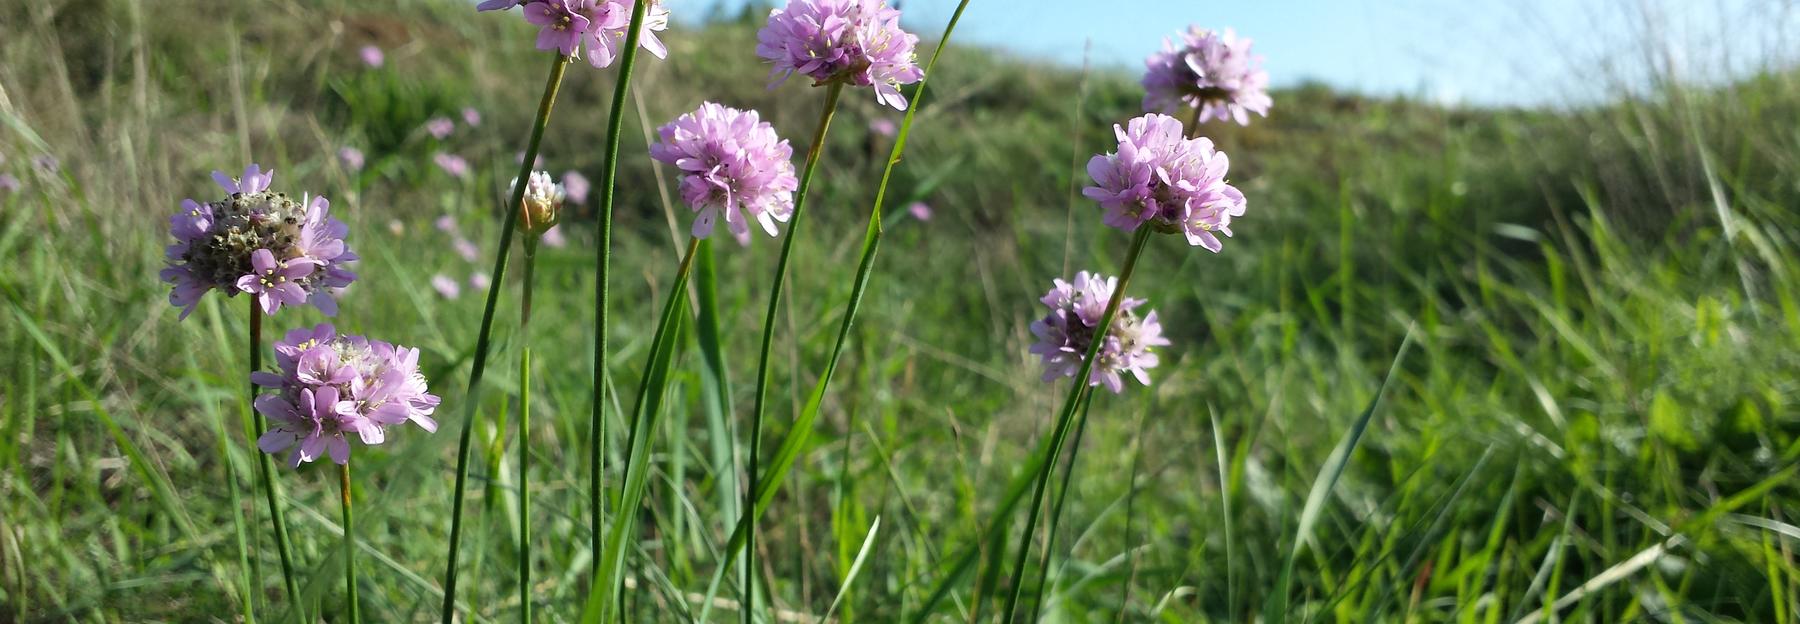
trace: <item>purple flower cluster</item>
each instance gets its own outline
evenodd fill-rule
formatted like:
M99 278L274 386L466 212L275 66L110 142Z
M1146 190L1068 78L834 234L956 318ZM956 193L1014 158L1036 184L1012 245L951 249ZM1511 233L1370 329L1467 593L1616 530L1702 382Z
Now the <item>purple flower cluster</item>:
M1226 154L1216 150L1209 138L1185 138L1181 121L1167 115L1151 114L1130 120L1125 126L1114 126L1119 148L1113 153L1093 156L1086 168L1095 184L1084 189L1084 195L1100 202L1106 210L1104 223L1129 232L1147 223L1163 232L1184 234L1190 245L1201 246L1216 253L1223 247L1215 232L1231 236L1231 219L1245 214L1246 200L1242 192L1224 181L1230 165Z
M916 63L914 48L919 38L899 28L899 10L886 6L883 0L790 0L785 8L772 10L766 25L758 34L757 54L774 65L770 76L777 85L796 72L813 78L816 85L838 82L874 88L878 102L903 110L908 102L897 86L919 81L924 73Z
M294 468L328 454L339 465L349 461L349 434L354 434L366 445L382 444L387 427L411 422L432 433L438 426L430 417L441 398L428 392L427 383L418 366L419 350L357 336L339 335L331 324L321 324L311 329L294 329L275 345L278 373L258 371L251 374L253 383L276 392L259 396L253 406L274 424L257 441L259 449L272 454L292 449L287 462Z
M749 243L749 220L756 220L771 237L777 235L776 221L786 222L794 211L793 194L798 185L790 146L754 111L745 111L709 102L659 128L659 141L650 147L651 157L681 169L680 194L698 214L691 233L700 238L708 237L721 213L729 231L743 244Z
M1117 285L1117 278L1079 272L1073 283L1056 278L1053 288L1040 300L1052 311L1041 319L1032 323L1030 329L1039 341L1030 348L1031 353L1041 356L1045 371L1042 379L1049 381L1077 375L1084 358L1094 339L1095 330ZM1152 347L1169 346L1154 310L1140 318L1135 312L1146 300L1125 297L1104 337L1089 375L1089 385L1103 385L1116 394L1123 390L1123 373L1129 372L1141 385L1150 385L1147 369L1156 367L1160 362Z
M626 36L635 2L640 1L649 2L640 32L640 45L658 58L667 58L667 48L653 33L667 29L669 12L656 0L485 0L476 7L480 11L505 10L522 5L525 19L540 28L536 46L543 50L555 49L565 56L578 57L583 45L587 48L588 62L598 69L610 66L618 56Z
M214 177L227 196L205 204L184 199L181 211L170 218L171 233L177 241L166 250L169 265L160 273L163 280L173 285L170 302L181 309L181 319L192 312L206 291L218 289L233 297L241 291L255 296L264 314L273 314L284 305L311 304L329 316L338 309L331 290L348 286L356 277L343 265L358 258L343 242L349 228L328 214L329 203L324 197L297 200L269 189L274 174L252 163L237 180L215 170Z
M1248 125L1250 112L1265 117L1272 102L1267 92L1268 74L1260 68L1261 58L1251 54L1252 39L1239 37L1230 29L1219 32L1192 26L1182 37L1181 47L1165 38L1164 49L1146 59L1147 70L1142 80L1145 90L1144 107L1146 111L1174 114L1184 107L1191 106L1199 109L1198 121L1230 119L1241 125Z

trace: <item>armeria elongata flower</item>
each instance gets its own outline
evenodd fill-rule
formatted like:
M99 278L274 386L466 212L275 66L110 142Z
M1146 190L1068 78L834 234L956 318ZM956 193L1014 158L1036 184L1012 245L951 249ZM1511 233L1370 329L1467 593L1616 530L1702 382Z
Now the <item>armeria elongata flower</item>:
M1086 169L1096 185L1083 189L1086 196L1099 202L1106 209L1105 224L1128 231L1147 224L1162 232L1183 234L1189 243L1218 253L1223 247L1215 232L1231 236L1231 219L1245 214L1246 200L1243 194L1225 181L1230 160L1206 138L1184 138L1182 122L1167 115L1149 114L1114 128L1119 143L1117 152L1092 157Z
M534 171L527 180L519 213L519 224L523 232L531 237L533 241L558 223L561 210L566 200L566 192L561 184L557 183L546 171ZM517 184L516 178L509 187Z
M771 88L796 72L813 78L816 86L838 82L874 88L878 102L904 111L908 103L897 87L919 81L924 71L917 65L914 50L918 37L899 28L900 12L879 0L790 0L784 9L773 9L765 26L758 34L757 54L773 64Z
M241 292L255 295L264 314L273 314L284 305L312 304L329 316L338 310L332 290L348 286L356 277L343 265L358 258L343 241L348 229L344 223L329 216L329 202L322 197L296 199L269 189L274 174L253 164L237 179L215 171L213 177L228 196L208 203L184 200L181 211L170 218L171 234L177 241L166 249L169 266L160 273L163 280L173 285L170 302L181 309L181 319L192 313L205 292L216 289L233 296Z
M313 328L293 330L275 344L277 373L257 371L250 378L257 385L274 391L257 397L254 407L274 424L258 440L258 448L272 454L290 450L287 461L293 468L327 455L338 464L348 463L352 435L368 446L384 442L387 428L410 422L432 433L438 428L431 416L441 398L428 392L427 381L418 369L419 350L357 336L338 334L331 324L321 324Z
M586 45L589 64L597 68L608 67L614 62L625 39L636 0L485 0L477 5L477 11L507 10L522 5L526 21L541 28L537 44L540 50L556 49L563 55L578 58L582 47ZM648 2L640 33L640 46L660 59L667 57L667 48L654 33L667 30L669 13L659 0L642 0Z
M702 239L711 235L716 220L722 216L728 229L741 244L749 243L749 222L754 219L770 237L778 234L775 222L786 222L794 212L793 194L798 184L789 143L778 136L771 124L760 120L759 114L708 102L658 129L659 140L649 148L653 158L681 169L680 192L683 200L698 213L691 234Z
M1031 324L1030 329L1039 341L1030 348L1030 352L1040 356L1045 368L1043 379L1049 381L1077 375L1094 337L1094 332L1117 285L1117 278L1079 272L1073 283L1055 278L1054 286L1041 300L1050 310L1049 314ZM1171 344L1164 336L1155 310L1140 318L1135 310L1144 304L1146 300L1125 297L1108 329L1089 374L1089 385L1104 385L1115 394L1123 390L1123 373L1129 373L1147 387L1150 382L1147 370L1158 366L1159 360L1152 348Z
M1143 104L1146 111L1176 114L1184 107L1199 108L1198 121L1231 119L1240 125L1248 125L1250 112L1265 117L1272 102L1267 92L1269 74L1261 69L1261 57L1251 54L1252 39L1239 37L1230 29L1215 31L1194 26L1181 35L1182 43L1179 47L1171 40L1165 38L1163 50L1148 57L1142 83L1146 93Z

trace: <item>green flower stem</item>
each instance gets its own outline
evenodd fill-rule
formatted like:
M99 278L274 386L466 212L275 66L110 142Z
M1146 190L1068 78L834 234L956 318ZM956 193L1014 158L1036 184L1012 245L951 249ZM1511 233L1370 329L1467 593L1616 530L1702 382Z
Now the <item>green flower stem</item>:
M602 477L606 396L606 378L608 355L608 313L611 223L616 194L618 157L628 89L639 50L642 26L649 2L635 2L621 53L608 122L603 166L599 188L599 213L596 223L597 238L595 323L593 332L595 364L593 370L589 448L590 558L590 575L599 572L605 499Z
M1018 600L1024 585L1025 570L1047 483L1062 449L1082 396L1089 388L1089 378L1094 360L1105 335L1120 306L1142 252L1153 230L1149 226L1140 226L1135 235L1118 283L1098 324L1094 329L1091 343L1060 413L1053 433L1048 461L1042 464L1036 477L1032 502L1013 566L1014 582L1005 605L1002 622L1014 622Z
M355 535L353 519L352 494L350 471L348 463L338 465L342 509L344 570L346 586L346 607L347 621L351 624L358 624L360 620L357 589L357 575L355 561Z
M518 428L516 435L519 449L518 468L518 482L519 494L518 517L521 551L518 563L520 609L520 623L531 623L530 577L532 553L529 475L530 451L529 440L531 377L531 350L528 326L531 318L533 285L535 274L536 244L535 234L524 243L524 271L521 304L520 337L522 344L520 360L520 390Z
M798 237L802 214L811 181L842 91L843 83L834 81L829 87L822 113L810 145L795 197L794 211L780 252L763 327L751 427L749 434L748 486L746 490L742 521L746 526L742 603L743 622L750 623L753 617L755 600L754 592L755 514L758 479L759 448L767 395L773 335L787 268L794 244Z
M1070 457L1064 468L1058 490L1052 503L1046 536L1046 544L1040 560L1038 582L1040 598L1033 604L1032 615L1027 621L1038 622L1043 604L1043 596L1048 590L1048 575L1051 558L1063 508L1068 496L1072 478L1088 419L1088 412L1094 397L1094 393L1090 387L1082 396L1080 411L1070 451Z
M272 456L255 448L255 440L251 439L253 453L258 457L260 481L271 515L277 549L283 573L283 579L287 597L297 605L300 595L292 558L285 512L280 500L281 496L274 475ZM262 323L263 315L254 296L247 300L249 316L249 368L252 373L260 369L261 363ZM259 389L252 381L250 389L251 412L256 430L254 434L259 435L268 430L265 417L253 407ZM305 609L297 609L303 614Z
M460 432L451 524L441 615L441 624L451 624L454 614L457 583L457 565L462 534L462 514L473 431L483 376L491 342L492 327L507 260L526 186L569 59L559 55L554 58L537 113L506 212L474 355L463 406L463 421Z

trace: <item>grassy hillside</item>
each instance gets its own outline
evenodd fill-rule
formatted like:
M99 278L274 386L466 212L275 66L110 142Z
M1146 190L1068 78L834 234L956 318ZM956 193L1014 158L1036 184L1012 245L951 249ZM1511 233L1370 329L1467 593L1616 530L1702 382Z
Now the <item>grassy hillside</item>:
M1800 621L1800 566L1793 561L1800 433L1800 296L1794 238L1800 231L1800 78L1770 74L1716 89L1661 88L1654 95L1562 110L1459 109L1303 87L1276 92L1273 114L1247 128L1209 126L1251 206L1221 255L1155 239L1131 290L1159 311L1171 340L1151 385L1096 399L1059 531L1044 613L1061 621L1247 621L1275 594L1306 496L1334 446L1373 399L1409 330L1413 341L1297 564L1291 592L1297 613L1317 621L1513 621L1536 614L1578 621ZM364 259L336 324L422 348L433 390L458 407L482 304L468 277L487 268L498 235L497 196L512 176L548 61L515 16L477 15L462 2L109 0L0 6L0 168L22 184L0 197L0 621L235 621L247 599L270 621L287 605L255 482L244 404L244 299L211 298L182 323L156 276L177 202L212 193L208 172L254 161L278 170L278 186L328 195ZM836 620L961 622L1012 580L986 563L924 611L1047 428L1066 386L1041 383L1027 328L1052 277L1119 269L1129 236L1099 225L1099 208L1079 195L1088 156L1112 148L1111 126L1139 113L1135 73L1069 69L954 44L941 62L892 190L888 241L817 432L764 524L761 563L783 622L824 614L876 518L872 553ZM696 350L682 350L625 603L633 622L696 620L737 510L745 408L777 239L718 246L719 289L735 411L710 410ZM614 253L611 382L629 405L690 216L646 155L645 132L706 99L761 110L785 138L802 145L824 97L798 79L772 90L752 52L759 18L678 19L668 61L641 64L625 138ZM540 258L532 455L539 612L547 621L571 621L587 593L586 475L594 238L591 202L563 225L571 243ZM801 230L778 338L771 439L784 434L831 347L887 141L868 122L900 117L857 92L846 96ZM371 621L436 621L456 432L410 432L358 457L364 615ZM514 439L482 430L463 593L478 622L515 618ZM311 466L284 473L308 603L339 603L335 490L329 470ZM613 73L573 65L544 145L544 169L597 178ZM491 423L515 402L516 313L504 304L482 417ZM439 141L420 126L467 106L483 115ZM433 221L448 214L482 251L472 263ZM466 156L474 173L458 179L432 164L437 152ZM735 621L735 581L728 581L707 620ZM428 285L438 273L463 283L462 296L446 300ZM310 310L283 314L272 334L321 318ZM625 443L622 417L606 431L615 466ZM386 49L381 69L357 60L364 44ZM346 145L367 154L360 172L336 158ZM933 207L928 222L904 214L911 200ZM942 24L907 24L930 39Z

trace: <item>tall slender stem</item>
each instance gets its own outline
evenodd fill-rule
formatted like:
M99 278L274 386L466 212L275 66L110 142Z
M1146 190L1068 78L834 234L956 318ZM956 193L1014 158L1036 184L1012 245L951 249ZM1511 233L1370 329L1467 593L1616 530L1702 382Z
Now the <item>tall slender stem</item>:
M592 380L592 398L589 445L590 574L598 574L603 543L602 528L605 501L602 474L605 424L608 314L611 223L616 194L617 168L624 114L629 85L639 50L642 27L649 2L635 2L621 53L608 122L603 166L599 188L600 212L596 221L597 234L595 323L593 333L595 361Z
M284 584L287 596L298 607L300 595L291 552L284 508L280 502L279 489L274 477L273 460L270 454L258 451L260 481L270 511L279 558L282 567ZM253 372L260 370L263 315L255 297L247 297L249 320L249 370ZM251 411L258 436L269 428L264 416L251 407ZM252 381L249 389L251 406L257 397L258 388ZM297 613L305 610L296 608Z
M338 465L342 510L344 570L346 586L346 605L347 621L351 624L360 623L360 614L357 589L357 575L355 561L355 535L353 519L352 494L350 468L347 462Z
M519 498L518 517L521 551L518 563L520 609L520 622L531 623L530 577L532 549L529 476L530 451L529 440L531 379L531 349L528 325L530 321L535 264L536 240L528 239L524 244L525 262L521 302L520 339L522 343L520 362L520 391L518 429L516 435L519 447L518 470Z
M1070 450L1070 456L1064 467L1059 487L1052 503L1046 535L1046 544L1039 563L1040 572L1037 584L1041 598L1034 603L1029 622L1037 622L1044 602L1042 596L1050 588L1048 572L1063 509L1071 483L1071 478L1076 466L1094 394L1091 388L1082 395L1080 412Z
M795 207L779 257L765 317L761 342L752 421L749 436L748 486L742 511L747 528L745 545L742 608L743 622L752 622L754 610L754 555L756 547L756 503L758 487L759 448L767 395L773 337L786 271L794 244L798 237L802 213L812 177L823 148L823 143L836 110L843 86L840 81L829 85L826 101L810 145L795 197Z
M1023 589L1028 558L1049 475L1057 462L1081 397L1089 388L1093 362L1113 319L1116 315L1142 252L1153 231L1151 227L1140 225L1135 235L1118 283L1098 324L1091 334L1096 338L1091 341L1067 398L1061 410L1054 430L1049 454L1035 479L1033 499L1014 563L1014 584L1005 604L1003 622L1011 624L1014 619L1018 600Z
M554 57L530 136L503 220L501 237L497 251L463 405L463 421L460 433L451 524L441 617L442 624L451 624L454 615L457 580L457 569L462 529L462 515L474 423L490 344L492 327L509 251L527 183L569 59L559 55Z

